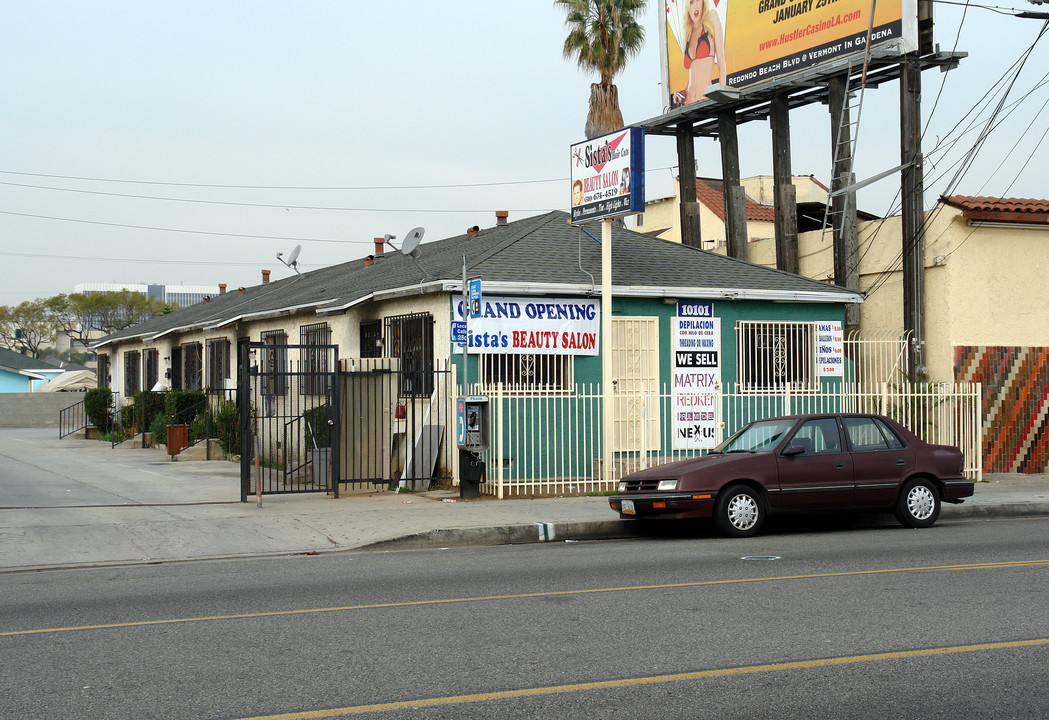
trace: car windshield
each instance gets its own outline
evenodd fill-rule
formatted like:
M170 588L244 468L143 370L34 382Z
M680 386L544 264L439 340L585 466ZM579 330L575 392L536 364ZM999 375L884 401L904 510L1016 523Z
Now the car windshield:
M772 450L783 436L793 425L791 421L775 420L753 422L736 433L711 452L715 453L767 452Z

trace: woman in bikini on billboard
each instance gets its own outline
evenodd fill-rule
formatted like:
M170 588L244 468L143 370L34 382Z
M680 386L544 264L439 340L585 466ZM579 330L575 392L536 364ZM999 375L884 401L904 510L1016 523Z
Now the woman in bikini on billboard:
M705 92L710 83L716 61L718 69L719 81L722 86L727 85L724 58L724 37L719 17L707 0L688 0L689 8L685 20L685 41L683 51L685 69L689 72L689 82L685 89L677 93L679 102L687 104L703 99Z

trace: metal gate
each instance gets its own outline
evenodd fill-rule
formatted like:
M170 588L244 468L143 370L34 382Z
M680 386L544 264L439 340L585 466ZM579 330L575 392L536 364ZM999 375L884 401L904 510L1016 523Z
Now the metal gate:
M282 345L255 342L239 344L238 394L240 413L241 501L261 490L262 494L331 492L338 496L340 460L338 349L335 345Z

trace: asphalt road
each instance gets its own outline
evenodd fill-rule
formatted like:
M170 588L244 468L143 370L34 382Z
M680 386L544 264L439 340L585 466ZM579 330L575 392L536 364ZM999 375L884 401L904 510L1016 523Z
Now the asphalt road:
M863 524L816 527L793 524L749 540L727 540L703 534L640 540L290 557L12 574L0 586L0 718L305 718L355 716L393 718L686 718L1049 718L1046 668L1049 664L1049 519L944 522L926 532Z

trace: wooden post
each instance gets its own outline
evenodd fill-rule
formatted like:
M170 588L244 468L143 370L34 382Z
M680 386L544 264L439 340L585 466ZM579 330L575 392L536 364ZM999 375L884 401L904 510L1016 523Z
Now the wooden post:
M834 274L835 284L859 293L858 242L856 212L856 195L854 191L834 196L831 202ZM855 176L850 170L852 166L851 149L851 119L846 92L847 76L836 76L829 79L829 106L831 118L831 141L832 159L835 159L831 181L831 192L838 192L853 184ZM858 330L860 325L860 307L855 303L846 306L845 323L846 332Z
M727 255L741 260L747 260L747 235L745 194L740 184L738 142L734 112L730 110L718 113L718 123L723 175L723 190Z
M901 117L902 211L903 295L904 328L909 338L910 379L914 381L926 373L924 354L924 261L923 158L921 150L920 96L921 90L920 64L917 52L905 55L901 65L900 99Z
M679 211L682 244L698 248L702 247L700 220L700 207L697 201L694 140L691 123L683 122L677 126L677 145L679 176Z
M778 269L798 275L799 268L796 191L792 178L788 103L785 95L777 95L771 100L769 117L772 135L774 190L776 264Z

